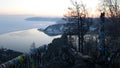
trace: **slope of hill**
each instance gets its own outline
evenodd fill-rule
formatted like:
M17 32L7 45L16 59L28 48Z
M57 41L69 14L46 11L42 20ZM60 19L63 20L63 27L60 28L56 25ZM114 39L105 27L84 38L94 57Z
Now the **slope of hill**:
M0 64L3 63L4 63L18 56L22 54L21 52L13 51L14 50L0 48Z

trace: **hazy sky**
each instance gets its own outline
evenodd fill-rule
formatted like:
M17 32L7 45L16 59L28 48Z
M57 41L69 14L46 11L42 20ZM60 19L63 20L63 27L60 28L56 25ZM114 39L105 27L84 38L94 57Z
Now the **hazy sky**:
M0 14L5 14L3 15L8 14L6 15L13 14L20 14L25 15L23 14L32 15L41 15L45 16L43 15L48 16L46 15L51 16L61 16L65 13L67 12L67 8L72 5L71 4L70 0L0 0ZM98 0L83 0L83 1L92 13L94 13L95 8L98 3Z

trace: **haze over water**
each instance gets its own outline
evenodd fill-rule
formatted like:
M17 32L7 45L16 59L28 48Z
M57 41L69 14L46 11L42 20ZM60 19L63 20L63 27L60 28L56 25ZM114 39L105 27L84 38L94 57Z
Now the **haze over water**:
M29 52L30 47L33 42L35 42L37 48L38 47L44 45L42 44L47 44L51 42L54 38L59 37L61 36L56 36L52 37L48 36L42 32L41 32L36 29L40 28L44 28L48 26L49 25L55 24L57 22L43 21L29 21L23 20L26 18L31 16L16 16L14 15L10 16L12 15L6 16L6 15L4 16L0 16L0 47L2 47L18 51L23 52Z
M29 21L23 20L28 17L34 17L31 15L42 16L49 16L54 17L52 16L62 17L67 11L69 9L67 8L72 6L71 0L0 0L0 46L2 46L6 48L8 48L19 51L25 52L29 50L30 45L34 42L35 42L37 47L44 44L50 43L54 37L50 37L41 32L36 29L40 28L44 28L48 26L49 25L55 24L55 22L45 21ZM92 0L92 2L91 4L91 0L82 0L86 5L91 15L93 14L98 3L98 0ZM79 1L81 0L76 0Z

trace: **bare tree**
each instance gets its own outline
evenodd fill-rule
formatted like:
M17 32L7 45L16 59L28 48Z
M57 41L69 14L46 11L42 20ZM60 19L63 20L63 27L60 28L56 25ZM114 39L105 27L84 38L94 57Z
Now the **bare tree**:
M106 17L108 17L106 23L107 21L107 35L112 36L110 37L117 38L119 35L120 37L120 31L119 33L120 26L119 28L120 24L120 8L119 1L117 0L102 0L101 5L103 7L99 8L100 11L104 11L106 13Z
M119 41L120 37L120 29L119 31L120 27L120 5L118 3L120 2L117 0L102 0L101 5L102 3L101 7L102 6L100 9L101 12L105 12L106 14L106 21L105 19L106 26L105 24L106 39L105 44L106 42L106 50L109 52L107 53L110 58L110 64L111 62L114 63L109 66L112 66L113 64L114 67L118 65L119 66L119 64L115 63L119 61L120 60L116 60L117 58L115 57L119 56L116 54L119 54L120 45L119 47L120 43ZM118 68L119 68L119 67L115 67Z
M101 3L100 7L99 5L100 8L99 9L100 11L104 11L106 13L107 17L112 17L112 18L116 17L120 17L120 5L117 3L119 3L118 0L102 0Z
M83 45L84 41L84 36L85 32L84 28L84 24L87 14L88 14L85 6L82 2L82 0L79 4L76 0L75 1L71 0L71 2L73 6L73 7L68 8L68 10L69 10L67 14L64 15L65 18L64 19L68 22L66 23L73 24L75 24L75 26L74 30L78 30L73 32L77 32L78 38L78 49L80 53L80 51L83 52L83 47L84 43ZM70 28L71 30L71 26L70 25L68 29L70 30L71 32ZM72 26L73 26L74 25L72 25ZM77 28L76 29L76 27L77 27Z

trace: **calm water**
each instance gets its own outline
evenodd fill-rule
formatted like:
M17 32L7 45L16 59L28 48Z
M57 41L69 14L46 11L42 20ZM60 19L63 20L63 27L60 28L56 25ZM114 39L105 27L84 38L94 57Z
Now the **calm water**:
M55 22L41 21L25 21L24 19L29 16L0 16L0 48L2 45L5 49L6 48L18 51L24 52L28 52L33 42L35 42L36 46L37 47L41 46L41 45L50 43L54 38L61 37L59 36L53 36L51 37L45 34L44 33L37 30L39 28L44 28L48 26L48 25L55 24Z
M0 15L0 34L2 34L15 31L23 30L35 28L44 28L48 26L49 25L54 24L57 22L43 21L29 21L23 20L30 17L35 17L33 16L19 15Z
M35 42L36 46L37 47L41 46L41 45L50 43L54 38L60 37L61 36L56 36L52 37L54 36L51 37L47 35L42 32L41 32L36 29L28 29L30 30L26 30L13 32L6 34L0 35L0 45L1 45L6 48L8 48L14 50L25 52L28 52L32 43Z

